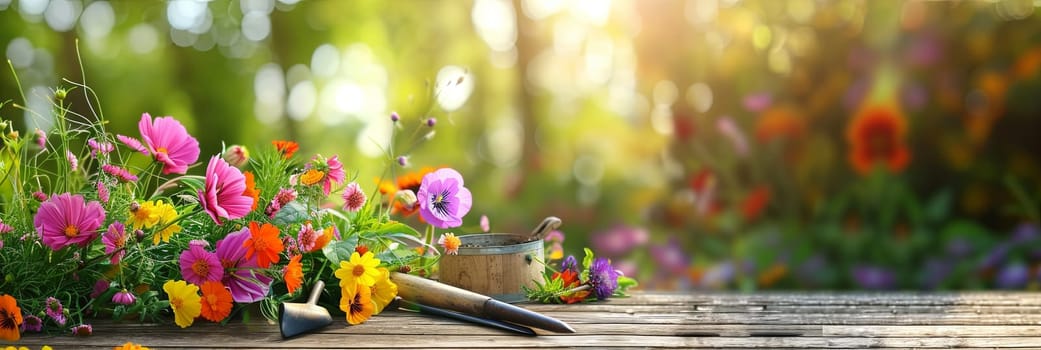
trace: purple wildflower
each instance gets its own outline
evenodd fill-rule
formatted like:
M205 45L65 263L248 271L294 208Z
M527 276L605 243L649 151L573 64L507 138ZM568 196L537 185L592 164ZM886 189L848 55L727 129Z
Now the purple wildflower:
M82 324L71 328L72 336L88 336L92 335L92 326L89 324Z
M575 257L569 254L563 261L561 267L562 270L570 270L574 272L579 272L579 266L577 261Z
M649 233L643 228L624 225L617 225L592 237L592 244L595 251L609 257L616 257L621 256L635 248L644 244L649 240Z
M1030 277L1030 272L1027 266L1021 263L1012 263L1003 267L998 273L995 278L995 284L998 288L1005 289L1019 289L1025 287Z
M892 272L884 268L873 266L861 266L853 269L853 276L857 285L864 289L871 289L875 290L890 289L894 287L896 283L896 278Z
M602 257L594 259L588 271L588 282L592 287L594 293L598 299L603 300L611 296L618 287L617 281L619 274L611 265L608 259Z
M59 300L53 297L49 297L46 299L45 310L46 315L60 325L64 325L66 321L62 304Z
M416 195L419 200L420 213L422 218L435 227L444 229L462 226L462 218L470 211L472 204L472 196L470 190L465 187L463 178L455 169L443 168L428 174L423 177L420 187Z
M246 250L244 244L251 236L248 226L247 227L238 231L230 233L223 239L218 241L216 245L216 253L220 260L221 264L226 270L221 281L231 292L234 302L249 303L257 301L267 296L272 278L254 271L258 269L257 259L245 259Z
M116 304L127 305L131 305L135 303L136 297L125 288L121 291L116 293L112 298L112 302Z
M21 330L24 334L24 332L41 332L43 327L43 321L38 317L34 315L23 315L23 322L21 326Z

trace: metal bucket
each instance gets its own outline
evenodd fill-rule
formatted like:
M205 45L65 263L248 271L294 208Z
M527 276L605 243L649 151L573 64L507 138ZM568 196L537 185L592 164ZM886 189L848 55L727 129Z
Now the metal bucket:
M440 259L439 273L441 282L490 296L496 299L507 302L515 302L527 300L521 286L534 287L537 281L542 282L544 271L544 247L541 238L530 235L499 233L460 235L461 244L457 255L443 255Z

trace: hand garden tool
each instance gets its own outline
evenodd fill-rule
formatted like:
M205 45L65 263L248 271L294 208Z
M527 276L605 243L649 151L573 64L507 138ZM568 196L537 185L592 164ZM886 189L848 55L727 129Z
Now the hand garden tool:
M282 337L286 338L323 328L332 323L332 319L327 309L321 306L317 305L317 301L321 294L324 288L324 281L318 280L314 286L310 295L306 303L286 303L284 302L279 305L279 317L280 329Z
M490 327L502 329L530 336L538 335L530 328L507 322L468 315L452 311L412 302L402 299L399 297L395 299L396 307L401 310L414 311L425 314L445 317Z
M484 295L417 276L392 271L390 278L398 287L398 294L402 299L416 303L450 310L473 316L515 323L559 333L575 333L574 329L564 322L529 310L500 301Z

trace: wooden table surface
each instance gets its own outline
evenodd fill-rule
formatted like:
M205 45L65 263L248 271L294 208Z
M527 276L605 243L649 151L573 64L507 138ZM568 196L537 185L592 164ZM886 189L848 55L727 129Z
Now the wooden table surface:
M171 324L164 325L94 321L94 336L80 338L63 335L28 335L14 345L38 349L45 344L57 349L74 348L108 348L130 341L157 349L181 348L598 348L625 347L700 348L798 348L905 347L1041 348L1041 293L1019 292L915 293L683 293L637 292L633 297L578 305L521 305L568 322L578 333L556 334L542 331L534 338L446 319L400 311L387 311L358 326L348 326L342 318L318 332L286 340L281 339L277 325L256 319L220 326L199 319L191 328L181 329Z

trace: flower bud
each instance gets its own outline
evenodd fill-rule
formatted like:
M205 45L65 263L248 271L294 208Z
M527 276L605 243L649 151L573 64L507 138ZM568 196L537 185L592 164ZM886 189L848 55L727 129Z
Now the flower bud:
M398 191L395 195L395 200L401 202L401 204L407 208L412 208L418 203L418 199L415 193L411 190L404 190Z
M138 242L139 241L143 241L145 234L143 230L139 229L138 229L134 231L135 236Z
M427 118L426 125L429 127L434 127L436 124L436 119L432 117L428 119Z
M6 120L0 120L0 130L5 129L7 128L9 124L8 123Z
M141 207L141 205L137 202L135 201L130 204L129 209L131 213L138 211Z
M407 157L403 156L399 156L397 159L397 163L401 166L404 167L408 165L408 162Z
M390 118L392 122L398 122L400 119L400 117L398 113L397 112L393 112L390 114Z
M54 95L56 100L59 101L63 101L67 96L67 90L63 88L59 88L55 90Z
M242 168L248 163L249 159L249 153L248 149L244 146L238 145L233 145L226 149L222 155L222 158L228 163L233 166L237 168Z

